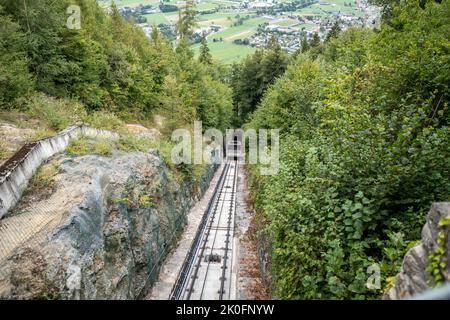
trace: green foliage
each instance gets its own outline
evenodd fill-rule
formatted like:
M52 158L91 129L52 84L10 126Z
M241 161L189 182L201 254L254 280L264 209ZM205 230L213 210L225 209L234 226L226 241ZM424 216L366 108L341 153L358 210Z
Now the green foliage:
M336 21L333 25L329 32L328 32L326 37L325 42L327 42L335 37L336 39L341 31L341 29L339 25L339 21Z
M85 155L91 152L87 136L81 135L76 138L72 139L69 144L65 150L65 152L69 154L70 155L76 156Z
M57 1L51 0L20 1L10 0L0 0L0 105L1 109L17 107L22 110L31 92L35 90L49 97L60 99L67 108L79 112L77 101L83 105L88 115L83 110L78 117L93 125L114 130L121 126L119 118L135 122L144 122L153 117L155 110L166 110L174 118L173 127L180 127L199 118L209 116L200 112L217 112L211 116L216 119L229 114L222 109L230 106L231 94L221 82L216 66L208 62L206 67L194 59L188 43L188 37L183 37L174 53L172 46L154 31L151 42L138 26L123 19L114 3L108 15L94 0ZM39 113L44 113L50 129L59 130L62 126L73 124L72 117L66 117L59 112L49 112L41 105ZM66 27L67 14L66 10L69 4L79 4L82 13L81 30L71 30ZM182 33L189 35L195 22L193 4L189 2L182 14ZM219 107L203 104L219 102ZM213 85L211 91L204 85ZM229 96L213 96L217 94L226 94ZM68 101L73 103L74 107L69 106ZM32 97L31 105L36 98ZM210 121L213 125L220 124ZM222 119L226 124L228 119Z
M367 268L375 262L380 266L383 287L388 287L399 268L404 254L419 237L425 216L432 202L450 200L450 132L448 102L450 76L448 42L448 19L450 15L450 1L428 1L423 9L415 2L402 2L394 8L388 22L383 23L379 32L356 28L352 28L323 44L320 51L310 50L304 53L299 53L284 75L267 90L258 108L251 116L247 126L253 128L281 128L280 155L280 173L274 176L259 176L257 167L251 169L251 183L257 211L265 223L262 232L270 240L271 248L272 268L279 298L294 299L345 299L378 298L382 291L366 288ZM434 263L440 263L440 259L435 257Z
M145 194L141 195L140 196L138 202L140 207L154 207L155 205L154 199L150 196Z
M253 55L249 56L239 64L233 66L230 83L233 89L233 100L235 115L235 122L238 126L245 122L249 114L255 110L264 93L271 84L280 76L284 73L288 62L288 58L281 48L275 38L272 38L266 49L256 51Z
M85 117L86 113L82 105L74 101L66 99L57 99L41 94L35 94L30 97L26 104L27 112L30 116L40 120L44 128L54 131L60 131L75 123Z
M303 35L303 36L301 40L301 47L300 49L302 53L306 52L308 51L310 47L308 42L307 39L306 35Z
M96 111L86 115L83 120L84 123L95 128L105 129L107 130L116 131L120 130L123 126L123 121L120 120L117 115L109 112L103 111Z
M77 156L89 154L95 154L103 156L107 156L111 155L114 149L126 152L147 152L151 149L158 149L164 154L162 155L170 158L170 153L172 146L163 141L155 141L151 139L137 136L137 135L124 133L119 135L119 139L111 138L111 139L96 137L98 138L91 138L84 135L81 135L71 140L69 145L65 150L68 154Z
M187 0L184 7L178 11L179 15L176 27L176 31L178 35L182 38L187 39L191 35L196 24L195 19L195 13L196 15L195 6L195 2L191 0Z
M432 279L433 285L437 287L443 284L443 282L448 280L449 277L446 273L447 262L445 257L446 253L446 245L449 234L450 216L440 220L438 224L441 229L438 234L436 243L437 245L433 251L428 257L428 264L426 270L430 275Z
M11 17L4 15L2 7L0 2L0 108L9 108L14 105L17 98L27 94L32 90L34 83L31 75L28 71L28 67L29 61L26 56L26 53L24 49L26 44L25 39L25 34L20 31L20 26L16 23L12 21Z
M93 148L93 153L96 154L103 156L108 156L112 154L112 147L110 142L106 139L99 139L94 143Z
M154 147L156 146L155 142L147 138L140 137L132 134L121 134L116 144L117 148L120 150L128 152L134 152L139 151L144 152L148 152L149 149Z
M32 194L36 195L38 193L42 195L46 193L51 193L53 190L56 184L55 176L58 172L58 168L54 165L47 164L40 167L33 175L30 181L30 183L25 192L27 194Z
M203 32L201 40L201 44L199 56L199 62L203 63L204 64L211 65L212 63L212 57L209 49L207 43L206 35Z

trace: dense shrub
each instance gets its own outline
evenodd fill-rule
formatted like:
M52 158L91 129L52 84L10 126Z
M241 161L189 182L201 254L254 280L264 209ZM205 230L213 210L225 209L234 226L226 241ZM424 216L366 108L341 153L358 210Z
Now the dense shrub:
M257 211L265 222L263 231L271 242L272 271L277 287L276 295L282 298L378 298L391 282L391 276L398 272L404 252L419 238L425 215L433 201L450 201L450 170L449 81L450 77L448 44L450 1L437 2L430 1L422 8L415 2L403 1L393 6L391 19L384 22L379 33L363 29L351 29L326 43L322 54L299 54L286 73L268 90L247 126L257 128L281 128L283 133L281 144L280 174L263 178L254 167L250 174ZM381 269L382 289L370 291L366 285L369 275L367 268L376 262Z
M16 23L12 21L11 17L5 15L0 2L0 109L9 108L13 106L17 98L25 95L31 91L33 87L33 80L32 76L28 71L28 67L29 61L26 56L25 48L26 42L24 33L20 31L20 26Z

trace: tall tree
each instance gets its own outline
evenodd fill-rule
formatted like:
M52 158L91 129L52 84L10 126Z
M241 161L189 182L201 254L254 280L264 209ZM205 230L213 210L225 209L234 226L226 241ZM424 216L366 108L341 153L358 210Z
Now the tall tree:
M212 63L212 56L211 56L209 48L207 44L206 34L204 33L203 32L201 39L201 44L199 58L199 62L200 62L207 65L211 65Z
M264 54L263 58L261 62L261 67L263 83L263 90L265 91L266 88L276 80L276 78L283 74L286 69L288 62L288 57L281 47L278 41L275 37L271 37Z
M233 66L232 79L232 85L234 89L234 107L235 111L236 125L240 125L245 122L250 114L255 110L267 88L280 76L285 72L288 62L288 55L283 51L276 38L271 38L265 50L257 50L252 56L248 56L241 64Z
M0 107L8 107L12 105L16 99L24 95L33 89L33 84L32 77L28 70L29 61L26 57L25 47L26 43L25 34L20 31L20 26L16 23L12 21L10 17L2 15L3 8L0 5Z
M309 50L310 47L307 39L306 34L304 34L301 40L301 52L303 53Z
M339 25L339 21L335 21L335 22L330 30L327 35L325 41L326 42L330 41L333 38L337 38L339 34L341 31L341 29Z
M162 40L161 35L156 25L157 24L153 24L151 34L151 38L152 44L153 44L155 48L159 48L161 44Z
M320 38L317 32L315 32L312 39L310 40L309 45L311 48L318 47L321 43Z
M189 38L192 34L194 28L196 24L195 19L195 4L193 0L187 0L185 6L182 10L179 10L179 14L178 21L176 26L176 30L179 38Z

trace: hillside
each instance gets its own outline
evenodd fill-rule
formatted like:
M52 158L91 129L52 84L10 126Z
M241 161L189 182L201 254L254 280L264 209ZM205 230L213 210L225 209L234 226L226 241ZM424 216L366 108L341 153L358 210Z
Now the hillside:
M271 268L277 296L284 299L357 299L378 298L392 287L405 253L421 240L420 234L432 202L450 201L450 116L449 112L450 56L449 47L450 23L450 1L427 1L422 6L412 0L386 7L385 20L378 31L354 27L300 54L287 66L287 71L270 86L254 109L244 103L252 93L242 89L236 99L244 107L241 112L248 115L246 126L250 128L276 128L280 130L280 173L263 177L255 167L250 168L253 197L260 221L260 227L271 253ZM432 288L449 280L446 261L449 246L445 246L447 230L445 216L450 214L444 210L439 224L443 227L441 245L426 245L435 254L404 262L410 273L419 270ZM255 79L240 75L238 87L248 88L247 81L255 83ZM376 269L379 273L379 285L369 285L368 280ZM254 58L246 67L257 64L258 60ZM424 269L419 261L427 261ZM412 294L405 289L402 295ZM425 233L424 239L432 237Z
M290 1L239 2L228 0L179 1L130 0L106 1L82 0L0 0L0 299L188 299L211 300L258 299L289 300L346 300L403 299L440 288L450 290L450 24L450 0ZM153 18L157 28L147 26Z
M40 121L39 131L57 131L76 121L83 121L92 125L110 128L119 126L122 120L146 123L151 122L155 113L163 115L170 114L172 125L191 123L194 119L205 119L205 124L224 129L230 123L226 116L231 114L231 94L218 75L216 66L207 67L197 62L188 48L181 43L174 52L171 45L156 33L152 42L137 25L124 21L115 7L108 14L92 0L75 1L80 7L82 14L82 29L73 29L66 27L68 1L39 0L24 6L15 1L1 0L0 5L1 32L0 53L1 72L0 105L2 110L14 109ZM47 5L53 8L50 14L44 9ZM209 121L205 118L207 112Z

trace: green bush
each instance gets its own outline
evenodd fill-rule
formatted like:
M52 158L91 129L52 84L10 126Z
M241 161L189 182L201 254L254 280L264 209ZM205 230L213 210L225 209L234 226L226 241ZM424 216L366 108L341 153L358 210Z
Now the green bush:
M73 125L84 117L85 117L85 111L82 105L72 100L57 99L41 94L35 94L27 101L28 105L28 114L33 117L39 119L44 128L55 131L59 131L64 129L71 125Z
M91 152L91 147L90 145L87 137L83 135L81 135L77 137L72 139L69 144L65 150L69 155L78 156L85 155Z
M100 139L97 139L93 145L93 153L99 155L104 156L108 156L112 154L112 146L110 142L106 139Z
M20 31L20 25L15 22L10 16L5 15L2 6L0 6L0 109L9 109L14 106L17 99L28 94L33 90L34 86L33 76L29 72L28 68L29 64L29 60L26 56L26 41L25 34Z
M54 165L47 164L40 167L33 175L30 181L30 184L27 189L26 193L30 194L31 193L38 193L49 192L53 190L55 186L56 182L55 180L55 176L58 172L58 168Z
M123 126L123 122L114 114L106 111L96 111L89 114L83 119L84 123L91 126L95 128L104 129L114 131L120 130Z
M280 151L280 173L274 176L259 176L258 167L251 169L251 187L259 217L265 222L261 231L270 241L272 262L271 269L277 290L276 297L290 299L347 299L378 298L392 282L392 278L399 270L403 256L408 248L419 239L425 216L433 201L450 201L450 157L449 70L450 53L446 48L450 2L427 2L423 10L417 2L402 2L394 7L389 23L384 23L379 33L362 29L351 29L325 44L323 54L314 59L309 53L300 54L285 74L266 93L248 125L254 128L282 128ZM366 269L375 263L380 267L382 286L375 291L365 286L369 276Z
M128 152L136 152L134 151L148 152L150 148L153 148L157 146L157 143L150 139L142 137L132 134L121 134L120 137L116 143L117 149Z
M38 0L28 1L25 11L23 2L4 0L0 9L0 109L25 108L21 104L31 95L31 112L44 122L45 127L56 131L81 119L96 127L114 130L120 129L122 124L119 118L132 123L145 123L152 117L155 110L162 110L175 120L172 124L175 129L198 119L205 120L205 126L225 127L231 120L231 91L223 82L224 75L213 65L204 66L195 59L192 50L186 45L180 43L175 53L171 44L158 35L150 42L140 27L123 19L116 5L107 12L94 0ZM65 27L67 17L66 8L75 3L81 7L83 15L82 30L70 30ZM74 101L82 104L84 108L79 108ZM34 97L34 90L42 94ZM86 109L90 114L84 115ZM166 132L171 133L171 127Z

